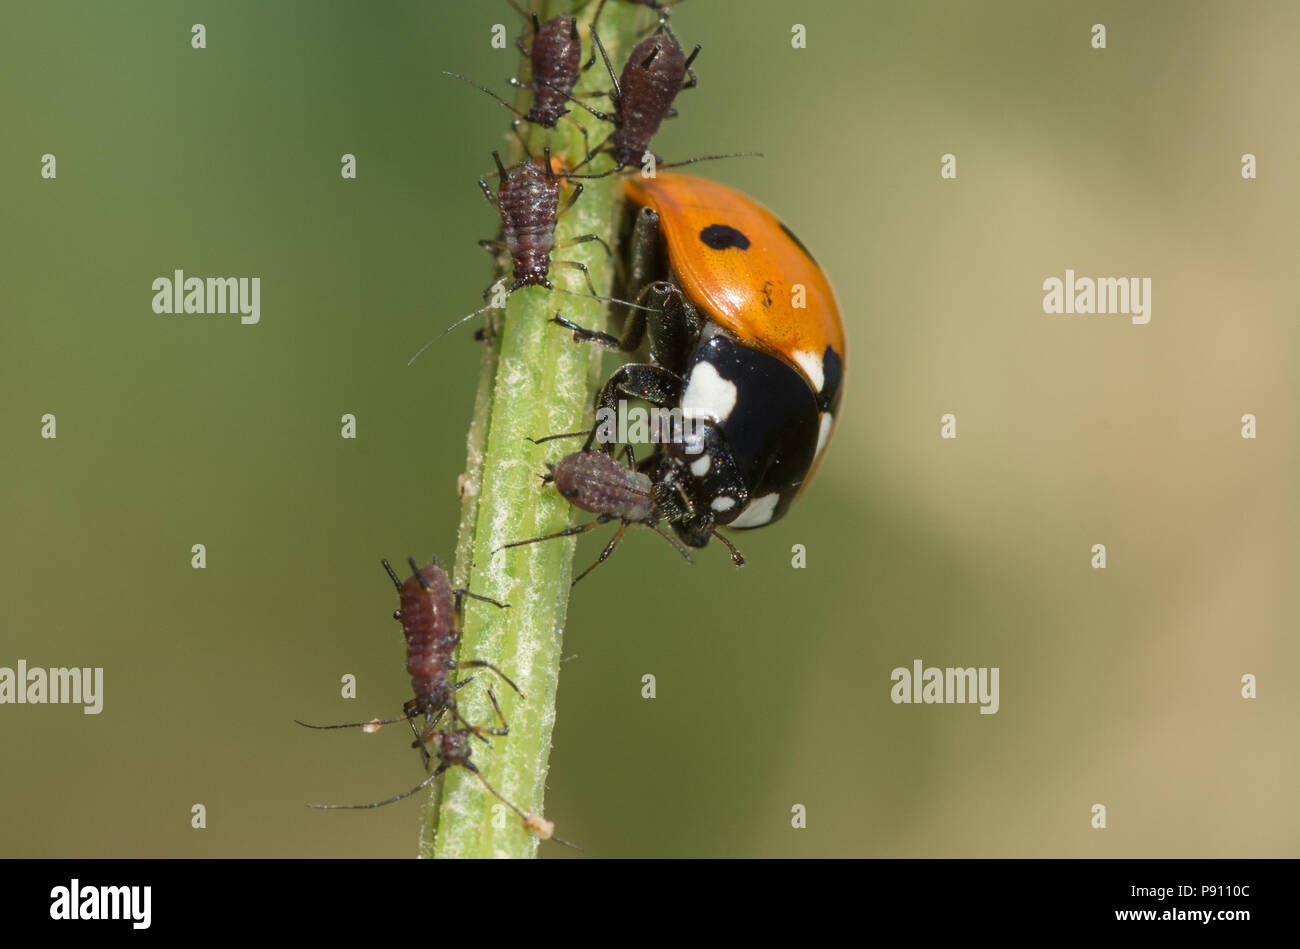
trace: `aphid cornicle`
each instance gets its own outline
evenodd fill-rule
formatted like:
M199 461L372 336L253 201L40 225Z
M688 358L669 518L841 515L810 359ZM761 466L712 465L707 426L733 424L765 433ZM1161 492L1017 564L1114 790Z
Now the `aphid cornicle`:
M576 508L599 515L595 520L545 535L502 545L503 549L584 533L600 525L618 520L620 525L596 561L574 578L574 585L607 559L621 540L628 526L634 524L645 525L671 543L688 562L693 562L688 552L675 540L659 528L660 521L671 521L682 508L675 499L665 495L665 487L654 483L650 476L639 470L631 446L624 447L629 463L625 466L607 452L588 448L566 455L556 464L547 463L548 473L541 478L545 484L553 483L560 494ZM743 565L743 557L727 539L716 534L732 552L733 560L738 566Z
M639 468L664 489L663 498L678 498L684 508L667 517L686 546L704 546L718 525L747 530L779 520L809 481L829 441L842 394L845 342L838 306L826 276L801 242L771 212L741 193L706 179L666 173L652 178L631 177L623 181L631 234L623 295L647 308L627 311L621 338L585 330L558 316L555 321L573 331L576 338L631 352L637 349L649 329L650 362L626 364L612 374L597 397L597 408L616 412L621 398L642 399L702 424L702 443L677 440L659 444Z

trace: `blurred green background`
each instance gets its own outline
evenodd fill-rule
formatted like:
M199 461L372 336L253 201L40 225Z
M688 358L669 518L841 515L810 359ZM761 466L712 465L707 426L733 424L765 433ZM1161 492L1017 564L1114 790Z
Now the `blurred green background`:
M672 15L683 43L703 43L699 80L655 142L665 158L750 149L766 154L700 168L772 206L814 251L836 285L851 343L844 414L814 487L778 525L738 536L750 565L736 572L721 549L702 551L694 569L639 532L573 596L546 810L564 835L597 856L1280 856L1300 853L1297 604L1296 261L1300 6L1280 3L808 3L690 0ZM0 705L0 855L415 855L420 807L413 801L371 812L318 813L308 801L372 801L415 784L419 761L398 732L308 734L291 720L342 721L393 713L408 692L393 593L378 558L451 556L479 349L463 331L406 369L409 354L452 319L476 307L491 264L474 243L496 227L477 186L509 115L439 70L454 69L503 91L519 54L489 47L491 24L522 27L502 3L78 3L14 6L0 35L2 236L0 664L104 666L105 711L95 718L72 706ZM262 321L153 315L151 280L174 271L262 277ZM1152 321L1043 315L1041 282L1065 272L1153 278ZM1002 709L891 704L890 670L919 658L932 665L999 666ZM359 677L357 701L337 697L342 673ZM1259 180L1240 178L1242 153L1258 155ZM957 155L958 180L940 180L940 155ZM1089 829L1092 804L1108 806L1108 830ZM43 413L57 414L58 440L38 437ZM945 412L958 416L958 440L938 438ZM1107 544L1109 568L1089 568L1092 544ZM1239 697L1241 674L1258 676L1259 698ZM342 414L358 416L358 439L339 438ZM190 829L192 803L207 805L208 829ZM190 24L206 24L207 49L190 48ZM357 181L338 175L345 152L358 156ZM808 49L791 49L791 23L807 26ZM1245 412L1258 416L1258 440L1238 435ZM579 545L579 563L595 558L604 534ZM39 177L45 152L57 155L57 180ZM207 545L207 569L190 568L193 543ZM808 807L807 829L790 828L792 805ZM1107 25L1108 49L1090 47L1095 22ZM807 545L807 569L790 568L794 543ZM644 674L657 676L658 698L640 698Z

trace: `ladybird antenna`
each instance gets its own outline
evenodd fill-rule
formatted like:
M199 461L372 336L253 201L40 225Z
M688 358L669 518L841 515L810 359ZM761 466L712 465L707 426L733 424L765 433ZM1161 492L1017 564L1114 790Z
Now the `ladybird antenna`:
M711 528L709 532L729 549L732 561L737 567L741 567L745 565L744 557L731 541L716 528Z
M650 527L655 533L662 537L672 545L682 556L687 562L693 565L695 562L685 547L677 540L659 528L656 524L649 521L645 521L646 526Z
M402 582L391 566L387 559L383 559L381 562L391 579L399 593L402 591Z

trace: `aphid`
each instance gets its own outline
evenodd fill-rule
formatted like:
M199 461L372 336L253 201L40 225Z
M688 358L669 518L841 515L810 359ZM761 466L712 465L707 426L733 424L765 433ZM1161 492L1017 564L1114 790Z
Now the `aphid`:
M407 646L406 670L410 676L414 697L404 704L402 718L323 726L297 722L307 727L321 729L360 727L370 733L383 725L408 720L416 737L413 747L420 747L427 763L427 753L423 748L444 712L450 712L454 723L461 720L456 704L456 691L470 681L455 682L452 677L461 667L490 669L519 694L516 684L493 664L480 660L457 660L453 655L460 641L464 598L468 597L504 608L508 605L463 589L453 589L447 575L436 560L422 569L410 558L413 575L403 583L385 558L382 563L398 591L400 606L392 616L402 624ZM423 717L423 730L416 729L414 719Z
M514 77L509 80L512 86L531 89L534 101L528 112L523 112L494 92L457 73L444 71L444 75L460 79L492 97L517 116L512 128L525 121L546 128L554 128L559 119L568 114L567 105L581 68L581 46L575 17L563 13L541 23L535 11L531 17L533 33L531 50L525 47L523 37L518 37L515 42L521 53L529 59L531 82L524 82Z
M625 178L624 191L632 231L623 293L645 307L626 316L622 338L585 330L558 316L555 321L573 331L575 338L630 352L637 349L649 327L651 362L626 364L611 375L596 399L598 409L615 412L621 398L643 399L662 408L674 408L704 430L699 441L663 440L639 466L665 497L677 497L684 508L668 520L686 546L704 547L718 525L750 530L778 520L808 483L829 441L841 398L846 344L838 306L825 274L800 241L772 213L747 196L712 181L683 175L662 175L651 179Z
M498 186L495 195L486 178L479 178L478 183L488 201L498 211L501 222L501 238L480 240L479 245L493 254L506 253L511 260L513 282L500 290L504 296L528 285L556 289L549 279L550 268L556 267L577 270L583 275L591 297L608 301L612 299L596 294L587 266L579 261L551 259L552 251L594 241L610 253L609 245L596 234L582 235L557 243L553 235L559 217L573 207L583 190L582 183L575 184L567 201L560 206L560 176L555 173L548 146L540 163L528 158L509 168L504 166L497 151L491 152L497 167ZM464 322L500 304L498 299L458 319L418 350L408 363L413 362L436 340ZM494 293L495 285L484 292L485 298Z
M553 128L560 117L567 115L566 102L578 78L581 62L581 47L575 17L563 13L541 24L535 11L531 15L533 30L532 50L525 49L522 37L516 39L516 45L530 60L531 85L513 77L511 85L532 89L534 103L523 119L546 128Z
M487 736L508 736L509 728L495 695L489 687L488 694L500 726L495 728L485 728L464 724L460 726L441 729L428 728L417 736L415 746L420 748L428 770L432 757L437 757L438 763L421 782L409 790L383 800L360 804L310 804L315 809L370 809L394 803L416 794L451 767L464 767L476 776L486 789L513 810L528 828L529 814L521 810L497 791L484 777L472 760L472 740L476 738L487 743ZM430 757L425 744L434 745L434 755ZM441 718L443 711L439 713L433 724ZM459 713L453 709L453 716L460 718Z
M480 240L478 245L494 253L506 252L512 261L514 281L505 292L532 285L554 289L548 277L551 266L575 269L582 273L592 297L596 295L586 266L578 261L551 261L552 250L592 241L599 242L608 254L610 248L599 236L592 234L582 235L558 244L554 241L554 231L559 217L573 207L584 189L581 183L575 184L565 205L560 208L560 179L553 171L549 147L544 150L544 161L540 164L528 158L508 170L502 163L498 152L492 152L498 171L498 185L495 197L485 177L478 182L487 200L498 210L501 220L502 239Z
M679 91L696 86L696 78L691 66L702 48L697 44L688 57L662 20L656 33L639 43L630 54L619 79L616 75L597 32L592 30L593 45L600 52L611 81L612 114L601 112L576 99L571 100L598 118L614 125L613 132L573 168L575 172L600 154L612 153L616 165L608 171L584 177L602 177L619 172L625 167L642 163L650 153L650 143L665 118L676 115L672 103ZM671 163L658 163L656 167L665 168L728 157L741 157L758 153L734 153L727 155L708 155Z
M316 809L367 809L388 805L416 794L451 767L462 766L474 774L486 789L514 811L526 827L547 830L538 815L521 810L497 791L472 761L472 741L476 738L487 744L489 736L508 737L509 727L492 688L487 692L500 726L490 728L471 725L459 711L455 693L470 681L452 682L452 676L459 667L488 668L522 696L514 682L493 664L479 660L456 660L453 653L460 641L464 597L471 597L504 608L508 605L461 588L455 590L437 561L421 569L411 557L412 576L403 583L386 559L382 562L399 593L400 608L392 615L402 623L407 645L407 669L415 696L403 705L404 715L400 718L334 725L302 725L315 729L360 728L371 734L384 725L406 720L414 733L413 747L419 748L428 775L415 787L387 799L361 804L312 804ZM543 837L574 846L553 835L553 827ZM451 719L447 728L437 727L445 715ZM416 729L414 719L424 717L424 728ZM439 763L430 770L434 756Z
M619 526L597 560L571 581L575 584L608 558L623 537L627 527L632 524L643 524L664 538L689 562L693 562L688 550L658 527L660 521L672 521L684 512L682 505L665 486L655 484L649 476L638 469L631 446L624 446L628 461L627 467L606 452L588 448L567 455L555 464L547 464L548 472L541 477L544 484L554 483L559 493L575 507L599 515L593 521L534 538L505 544L501 549L557 538L578 535L611 521L620 521ZM724 536L716 534L731 551L737 567L743 565L743 557ZM551 437L567 437L585 432Z

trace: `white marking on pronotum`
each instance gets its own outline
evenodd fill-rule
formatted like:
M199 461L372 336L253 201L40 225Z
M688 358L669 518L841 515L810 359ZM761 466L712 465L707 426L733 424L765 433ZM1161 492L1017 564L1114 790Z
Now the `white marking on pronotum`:
M819 458L827 442L830 435L834 420L832 413L821 413L818 440L814 459Z
M792 355L795 361L804 371L814 386L816 391L820 393L824 385L824 369L820 355L811 351L797 351Z
M711 503L712 510L716 512L721 513L731 510L735 505L734 498L722 496L714 499Z
M684 416L694 418L712 418L718 421L727 419L739 399L736 384L723 378L712 364L702 361L692 370L681 404Z
M711 456L705 455L690 465L690 470L695 477L704 477L708 472L711 466Z
M752 501L739 517L730 522L729 526L735 528L750 528L762 526L771 521L777 504L779 500L779 494L774 492Z

